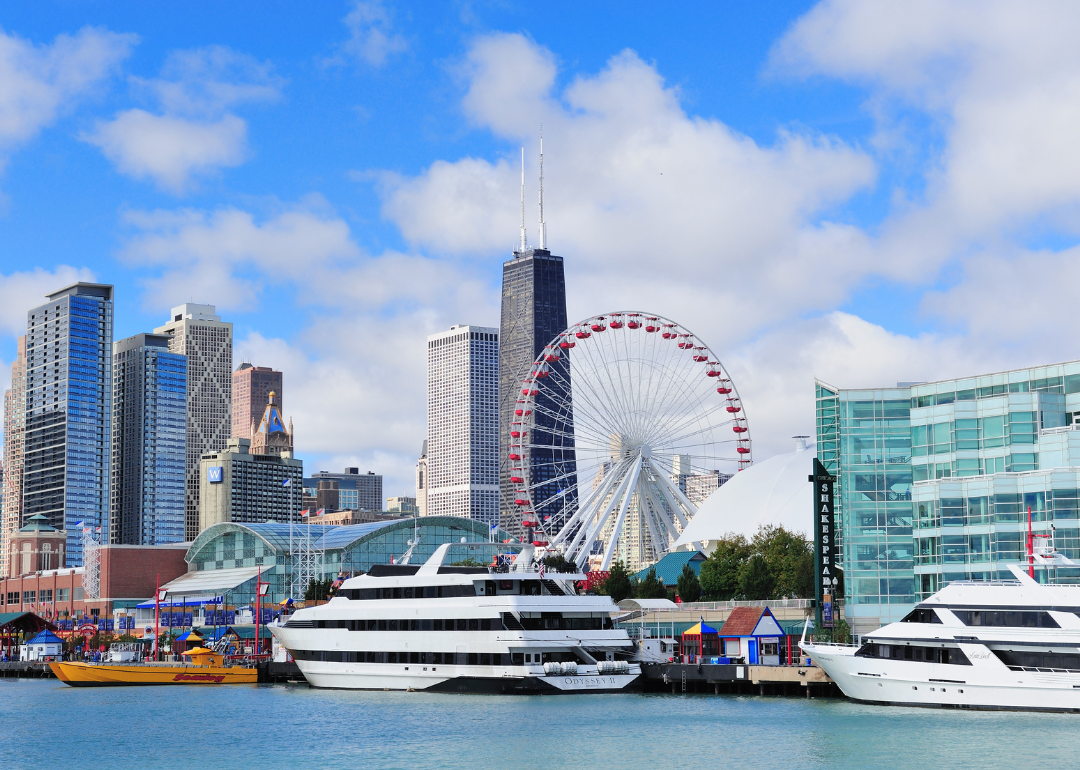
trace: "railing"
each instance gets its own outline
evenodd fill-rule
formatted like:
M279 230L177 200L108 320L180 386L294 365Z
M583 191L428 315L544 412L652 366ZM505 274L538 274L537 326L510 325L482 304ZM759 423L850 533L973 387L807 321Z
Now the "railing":
M715 602L685 602L677 606L680 611L713 611L733 609L737 607L768 607L772 609L786 608L793 609L807 609L811 607L813 600L806 598L784 598L784 599L727 601Z

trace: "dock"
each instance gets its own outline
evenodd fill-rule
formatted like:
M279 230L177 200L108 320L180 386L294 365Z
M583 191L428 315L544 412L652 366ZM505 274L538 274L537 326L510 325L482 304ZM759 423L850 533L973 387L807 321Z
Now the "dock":
M769 696L842 697L841 691L820 667L812 666L771 666L731 664L646 663L642 665L644 689L652 692L733 694Z
M7 662L0 662L0 678L55 678L47 663L43 663L30 661L9 661Z

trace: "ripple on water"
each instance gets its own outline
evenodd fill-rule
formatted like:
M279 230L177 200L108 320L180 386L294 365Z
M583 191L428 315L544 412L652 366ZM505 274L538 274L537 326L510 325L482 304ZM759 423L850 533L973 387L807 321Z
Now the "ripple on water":
M1067 761L1080 753L1080 715L954 711L863 706L843 700L696 695L682 696L641 694L517 697L314 690L300 684L220 687L69 688L52 680L0 680L0 757L25 770L52 769L77 757L112 768L254 766L261 770L319 768L425 768L481 767L618 769L667 767L904 768L931 770Z

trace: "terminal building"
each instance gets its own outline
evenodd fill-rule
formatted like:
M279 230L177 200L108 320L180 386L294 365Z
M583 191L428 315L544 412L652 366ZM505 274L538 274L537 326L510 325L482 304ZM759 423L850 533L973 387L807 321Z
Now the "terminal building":
M816 382L817 457L837 479L837 529L844 570L845 614L856 634L902 618L917 603L953 580L1012 578L1005 565L1025 561L1029 509L1035 535L1052 535L1057 549L1070 559L1080 559L1080 361L930 383L901 383L895 388L854 390ZM1056 579L1076 579L1080 570L1056 570Z

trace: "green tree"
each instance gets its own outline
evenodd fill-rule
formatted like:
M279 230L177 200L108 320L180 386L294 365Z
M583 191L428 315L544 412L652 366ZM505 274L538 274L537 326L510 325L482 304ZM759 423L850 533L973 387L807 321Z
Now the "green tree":
M611 566L608 576L602 585L600 592L611 597L614 602L618 602L630 596L632 591L631 581L624 564L621 560L616 560Z
M305 601L315 601L324 600L328 597L333 581L332 577L321 580L315 579L310 582L305 590L304 597Z
M769 525L761 527L755 535L750 545L753 552L762 556L765 560L774 582L773 594L777 597L787 597L806 598L813 596L813 546L806 536L796 533L792 533L781 526Z
M699 577L699 581L705 599L709 601L727 601L735 598L740 592L739 573L751 553L750 545L742 535L729 535L719 541L709 558L702 564Z
M701 586L697 575L689 563L684 565L677 582L677 594L683 602L697 602L701 595Z
M577 572L576 564L567 560L563 554L559 553L555 553L545 557L543 561L546 570L553 572L562 572L566 573Z
M776 582L765 557L759 553L754 553L745 563L739 572L739 593L748 600L767 600L775 597Z
M636 586L635 594L638 598L649 599L654 599L667 598L667 591L664 585L657 576L654 566L649 571L644 578Z

